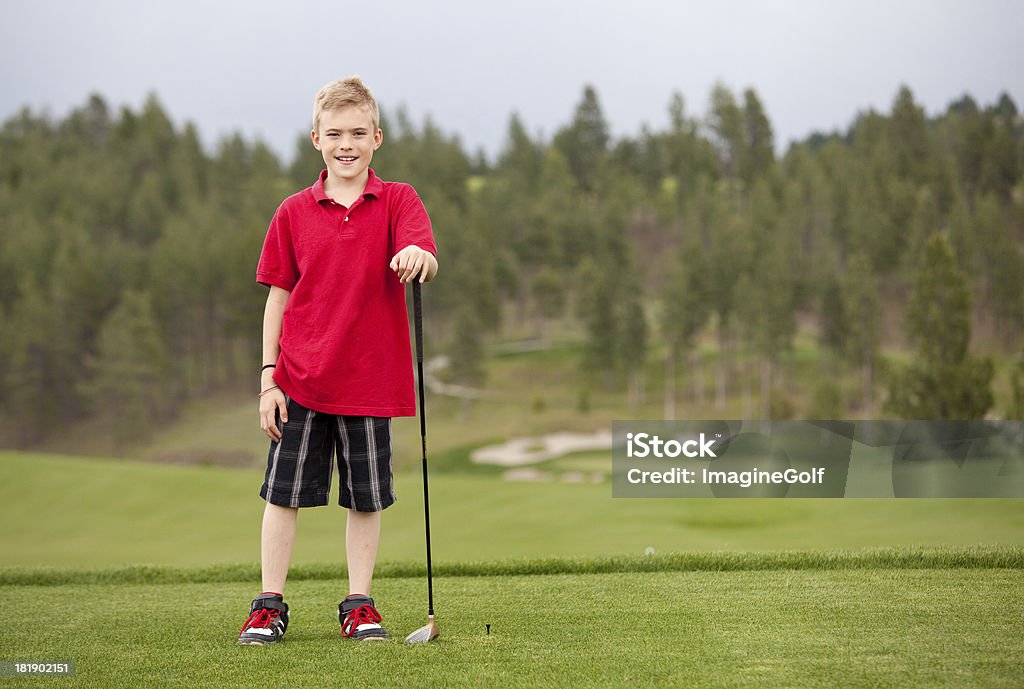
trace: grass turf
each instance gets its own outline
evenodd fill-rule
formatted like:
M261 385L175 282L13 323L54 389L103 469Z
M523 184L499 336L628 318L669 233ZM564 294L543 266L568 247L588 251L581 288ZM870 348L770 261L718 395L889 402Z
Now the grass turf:
M565 574L440 577L434 582L442 639L432 644L410 648L398 642L356 644L339 639L335 614L341 582L321 579L292 580L287 591L294 615L285 641L273 648L239 647L234 642L254 590L251 583L74 584L6 587L4 656L9 659L76 660L76 677L47 679L55 686L295 687L341 685L413 687L610 687L633 686L726 687L1017 687L1024 681L1024 581L1018 549L999 569L952 550L931 569L860 566L853 567L587 573L587 566ZM396 638L425 623L425 582L420 578L379 578L374 594ZM870 565L871 556L849 556L846 564ZM770 556L748 555L752 568Z
M753 499L642 500L612 499L610 484L522 483L503 481L496 476L442 473L430 477L433 551L438 562L469 562L500 559L571 558L642 554L650 546L657 552L823 550L916 546L1024 545L1024 500L787 500ZM0 566L104 568L131 564L182 566L259 561L259 529L263 503L256 493L263 477L259 471L143 464L137 462L0 452L0 479L5 487L5 499L0 502ZM423 556L422 492L418 474L397 475L399 501L385 512L380 562L419 562ZM301 513L294 562L298 565L343 561L343 511L335 505Z

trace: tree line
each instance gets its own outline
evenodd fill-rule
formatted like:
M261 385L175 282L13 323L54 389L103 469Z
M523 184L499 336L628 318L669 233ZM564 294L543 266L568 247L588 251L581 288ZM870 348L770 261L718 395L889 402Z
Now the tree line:
M641 400L652 362L664 372L664 414L671 418L682 395L716 410L733 394L758 402L749 412L762 416L964 418L1024 412L1024 368L1008 372L1014 402L1006 409L993 409L994 360L975 351L1010 355L1019 351L1024 319L1024 121L1009 95L983 107L966 95L929 118L906 86L897 93L888 112L860 112L845 132L812 135L777 156L772 126L754 89L738 94L718 84L704 116L690 114L678 93L670 99L668 126L614 139L594 88L586 87L571 119L548 138L531 133L513 113L501 153L489 160L427 120L414 124L400 108L382 118L387 140L373 162L379 176L413 183L434 220L444 275L426 291L434 341L446 343L452 379L467 386L486 386L485 345L498 336L545 339L553 323L567 324L581 333L580 363L592 385L628 391L631 400ZM298 137L294 160L285 165L265 144L233 134L206 152L194 124L176 127L154 95L140 109L112 109L98 94L60 120L24 108L0 130L0 366L1 446L30 446L67 424L86 421L102 426L120 443L137 439L158 423L173 419L184 402L222 388L250 386L258 357L264 290L254 283L254 269L269 219L283 197L313 182L323 163L305 135ZM802 328L815 333L826 367L805 408L795 408L790 394L794 338ZM832 381L853 371L861 382L855 399L842 399ZM699 344L715 348L710 371Z

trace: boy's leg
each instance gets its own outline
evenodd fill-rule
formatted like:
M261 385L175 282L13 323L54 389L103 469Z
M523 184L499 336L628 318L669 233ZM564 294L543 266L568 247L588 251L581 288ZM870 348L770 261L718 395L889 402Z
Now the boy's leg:
M286 396L288 407L288 421L281 425L282 435L280 441L271 441L265 479L260 494L266 501L261 534L262 592L252 603L249 616L243 626L238 641L244 644L264 644L277 642L287 629L289 612L283 594L293 550L299 507L328 504L333 455L333 417L305 408Z
M284 507L267 502L262 523L261 543L262 563L262 591L267 592L275 592L283 595L295 538L298 508Z
M361 594L369 597L371 590L373 573L379 542L381 518L381 512L359 512L351 509L347 510L346 547L349 582L349 594Z
M280 415L276 419L282 432L281 439L270 444L266 474L260 494L267 502L263 517L261 538L263 591L283 594L294 545L298 508L328 504L333 458L333 416L305 408L287 395L288 422L281 424Z
M371 417L337 416L337 451L340 479L339 504L347 509L346 542L350 593L339 605L339 619L343 636L359 640L387 639L388 635L381 623L382 619L373 599L369 597L380 534L381 522L380 513L395 501L391 467L391 422L389 418Z
M261 538L262 570L262 593L252 602L249 615L240 632L239 643L247 645L263 645L279 641L286 631L288 624L288 606L283 599L284 587L291 558L295 535L298 508L283 507L267 502L264 513Z

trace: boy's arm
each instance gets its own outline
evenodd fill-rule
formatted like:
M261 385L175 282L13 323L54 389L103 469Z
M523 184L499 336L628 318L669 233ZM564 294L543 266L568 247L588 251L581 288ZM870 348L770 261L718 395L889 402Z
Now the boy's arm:
M276 364L280 351L280 338L283 316L290 292L280 287L272 285L266 302L263 325L262 364ZM274 368L262 370L260 392L268 391L260 397L260 415L261 429L273 440L280 440L280 430L275 422L275 411L279 411L282 423L287 421L287 411L285 397L280 389L273 389L276 385L273 379Z
M389 266L398 276L402 283L407 283L419 276L420 283L430 281L436 274L438 266L435 256L436 251L431 222L421 199L410 185L397 185L396 192L398 199L392 222L393 230L392 241L394 247L401 247L391 259Z

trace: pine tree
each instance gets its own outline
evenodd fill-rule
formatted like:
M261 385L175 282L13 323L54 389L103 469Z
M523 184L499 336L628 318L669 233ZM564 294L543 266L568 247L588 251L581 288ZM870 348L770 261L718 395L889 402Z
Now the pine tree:
M87 361L92 380L82 386L82 393L89 399L100 426L110 434L116 448L121 449L130 441L142 439L157 422L166 418L169 412L166 391L170 370L166 347L157 327L149 294L131 290L124 293L118 306L104 322L99 332L97 353Z
M1006 418L1014 420L1024 420L1024 349L1018 354L1017 360L1011 372L1011 403Z
M102 255L82 229L73 226L61 229L62 236L53 260L49 289L55 336L50 346L52 375L65 383L51 392L65 422L76 420L85 412L85 404L77 388L85 376L84 357L94 350L98 330L103 316L111 310L118 296L111 290Z
M877 278L871 269L869 259L861 252L850 257L841 284L843 296L843 310L847 315L850 325L846 346L847 357L861 370L861 401L862 413L865 418L870 418L874 410L874 395L875 373L880 345L881 313L881 299L876 282Z
M743 119L744 123L744 147L741 159L741 175L748 186L753 185L754 181L767 173L774 163L775 159L773 131L762 104L754 89L747 89L744 93Z
M55 370L52 365L56 326L54 315L33 277L27 277L21 285L18 298L14 303L10 321L5 326L6 339L3 345L5 366L0 380L4 387L4 400L17 420L15 441L23 446L39 441L52 430L59 418L59 411L57 389L66 383L54 377Z
M717 82L711 92L711 113L708 122L713 133L723 173L728 178L735 179L741 177L745 148L745 138L743 113L737 104L734 94L723 84Z
M615 309L615 286L606 279L607 271L598 270L598 277L587 284L580 285L580 289L587 293L585 325L587 336L584 352L583 365L586 372L591 379L602 382L606 388L612 388L618 378L620 358L619 346L621 325Z
M620 336L620 349L623 366L629 379L629 403L634 407L643 402L645 370L649 344L649 331L643 308L641 295L637 287L629 286L623 296L623 300L619 305L621 323Z
M544 267L535 275L531 290L535 306L538 324L538 335L544 338L544 324L546 320L560 317L565 312L566 294L566 287L561 273L550 267Z
M709 319L711 307L708 297L710 286L707 274L709 268L703 247L696 239L681 245L662 291L663 315L661 329L666 342L665 419L675 419L676 368L681 356L690 360L689 369L694 380L694 387L702 386L697 365L700 357L692 356L696 337Z
M902 85L893 104L889 124L889 143L894 155L895 170L898 177L913 181L915 185L927 182L931 173L930 166L930 149L928 141L927 123L923 109L916 103L909 87Z
M486 379L486 373L481 329L479 321L470 306L462 306L455 317L454 337L448 349L451 375L454 382L469 389L482 386ZM461 397L460 420L465 420L472 398L468 391Z
M897 371L893 378L887 409L904 418L927 419L974 419L983 417L994 402L990 388L994 371L990 359L974 359L968 352L971 333L970 315L971 303L966 277L957 269L952 252L943 234L936 234L927 243L916 275L908 309L906 325L908 337L917 352L915 361Z
M819 314L819 321L821 325L820 343L824 348L841 357L844 352L851 328L847 315L840 284L836 276L829 276L826 280L820 299Z
M585 189L592 189L600 168L606 155L610 138L609 129L601 108L596 91L593 86L587 85L584 89L582 99L576 108L571 123L556 134L553 143L554 147L561 151L567 160L570 168L581 186Z

